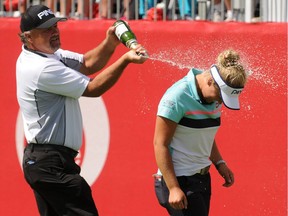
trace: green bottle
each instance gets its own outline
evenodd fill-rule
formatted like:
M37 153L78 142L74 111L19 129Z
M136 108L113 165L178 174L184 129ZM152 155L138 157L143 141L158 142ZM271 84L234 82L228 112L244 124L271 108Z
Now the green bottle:
M138 43L135 35L130 28L126 22L122 20L118 20L112 25L116 27L115 32L115 33L118 38L124 45L130 49L134 49L135 47Z

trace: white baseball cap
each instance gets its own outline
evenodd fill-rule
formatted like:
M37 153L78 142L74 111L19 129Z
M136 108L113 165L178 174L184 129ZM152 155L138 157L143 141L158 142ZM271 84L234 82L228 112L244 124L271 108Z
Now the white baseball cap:
M219 71L216 65L212 65L211 68L211 73L213 78L220 90L221 97L225 106L230 109L237 110L239 110L240 109L239 96L243 89L244 88L235 88L230 86L226 83L225 82L220 75Z

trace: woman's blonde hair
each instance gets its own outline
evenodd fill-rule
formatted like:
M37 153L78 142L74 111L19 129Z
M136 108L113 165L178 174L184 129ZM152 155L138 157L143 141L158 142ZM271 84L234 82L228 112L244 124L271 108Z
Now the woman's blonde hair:
M247 81L247 75L243 66L240 62L240 58L238 53L235 51L231 49L222 52L218 55L217 60L217 64L216 64L222 78L225 82L227 84L232 87L236 88L240 88L244 87Z

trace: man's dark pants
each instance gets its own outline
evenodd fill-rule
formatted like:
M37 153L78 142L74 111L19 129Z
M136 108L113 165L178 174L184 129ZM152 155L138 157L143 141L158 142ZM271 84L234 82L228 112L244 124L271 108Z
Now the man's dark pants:
M37 203L39 212L41 216L98 216L97 209L93 200L91 189L87 182L80 175L80 167L75 163L74 159L78 152L63 146L59 146L48 144L28 144L24 151L23 166L24 175L26 180L33 190Z

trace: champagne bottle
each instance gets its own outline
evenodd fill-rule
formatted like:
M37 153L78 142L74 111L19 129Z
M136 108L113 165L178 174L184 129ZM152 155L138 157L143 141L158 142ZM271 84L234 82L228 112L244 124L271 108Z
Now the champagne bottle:
M118 20L112 25L116 27L115 32L115 33L118 38L124 45L130 49L134 49L135 47L138 43L135 35L130 28L126 22L122 20Z

